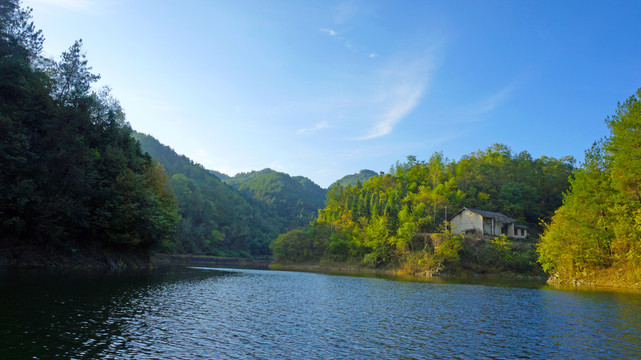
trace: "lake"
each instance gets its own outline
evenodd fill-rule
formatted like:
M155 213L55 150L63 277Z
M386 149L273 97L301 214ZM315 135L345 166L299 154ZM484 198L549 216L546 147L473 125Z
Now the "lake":
M554 290L543 286L525 287L397 281L387 279L262 270L177 268L142 272L107 274L0 271L0 359L287 359L418 359L447 358L527 359L641 358L641 295L632 293L571 291Z

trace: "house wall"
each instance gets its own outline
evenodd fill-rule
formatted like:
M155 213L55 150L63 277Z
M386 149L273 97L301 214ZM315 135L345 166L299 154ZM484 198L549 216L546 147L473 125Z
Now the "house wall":
M485 235L496 236L505 235L513 237L514 231L514 223L506 223L495 220L491 218L483 218L482 223L483 221L483 234Z
M466 209L451 219L451 225L453 233L461 234L467 231L472 230L480 234L483 232L483 219L481 215L477 214Z
M501 229L502 231L502 228L506 227L505 223L500 222L491 218L486 218L485 220L489 226L487 227L485 233L484 231L484 235L487 235L498 236L502 234Z
M523 239L527 238L527 229L515 229L518 230L518 235L515 233L514 228L513 231L509 234L512 234L509 236L516 238Z
M494 236L498 236L502 234L501 232L502 226L506 230L505 234L509 237L523 239L527 238L527 230L524 229L515 234L515 223L504 223L488 218L484 218L480 215L465 209L454 217L452 218L450 223L453 233L462 234L472 231L479 234Z
M491 218L483 218L483 234L486 235L492 235L494 232L494 226L493 222Z

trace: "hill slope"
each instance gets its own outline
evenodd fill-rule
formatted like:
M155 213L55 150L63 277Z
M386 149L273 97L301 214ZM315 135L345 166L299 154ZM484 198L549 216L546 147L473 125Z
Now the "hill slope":
M355 185L359 181L363 183L372 177L379 175L379 174L371 170L364 169L359 171L359 173L347 175L338 180L329 186L330 190L333 186L340 185L346 187L349 185Z
M318 210L324 206L326 191L307 178L300 176L292 177L287 174L268 169L239 174L224 181L236 189L247 198L256 201L274 214L277 219L280 228L287 230L309 224L317 214Z
M282 231L272 213L259 206L250 203L233 188L223 183L218 177L186 157L175 153L171 148L162 144L154 138L148 135L137 133L133 136L141 143L143 150L147 152L157 161L162 164L170 177L170 183L175 193L181 217L178 232L178 244L175 252L182 253L234 256L239 255L262 255L270 253L268 245Z
M407 162L397 162L388 173L351 186L333 186L328 192L325 206L311 226L281 235L272 245L274 257L279 262L349 261L368 264L373 267L405 267L408 273L432 273L447 268L454 271L464 263L477 270L491 267L502 271L537 272L536 255L531 246L526 250L511 246L507 240L498 240L488 246L487 256L480 256L483 249L467 246L460 237L430 238L427 233L441 233L448 225L445 212L468 207L503 213L529 226L529 232L536 237L541 219L548 219L562 203L562 194L567 191L575 160L569 157L557 159L544 156L534 160L528 152L514 153L506 145L494 144L486 149L464 156L458 161L447 160L441 153L436 153L427 161L419 161L413 156L408 156Z
M143 262L150 249L171 244L172 232L178 219L166 176L160 167L141 151L139 144L130 136L131 130L125 119L123 109L107 90L93 91L92 86L100 77L92 73L79 39L56 61L41 55L44 37L31 21L31 9L21 9L19 0L0 2L0 265L41 266L117 266L113 260Z
M214 170L208 170L208 172L214 175L221 180L226 180L230 178L231 177L227 175L218 171Z

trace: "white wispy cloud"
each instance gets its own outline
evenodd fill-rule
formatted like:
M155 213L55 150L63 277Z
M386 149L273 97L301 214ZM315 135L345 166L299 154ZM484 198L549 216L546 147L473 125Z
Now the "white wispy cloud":
M323 121L318 123L314 126L310 128L306 128L300 129L297 132L298 135L310 135L315 133L320 130L327 128L328 128L329 125L327 121Z
M378 56L377 52L373 52L370 50L366 50L357 44L354 44L347 36L342 35L342 31L339 35L339 31L329 28L322 28L318 30L328 34L341 44L347 49L352 51L352 52L360 54L366 56L370 58L374 58Z
M367 140L381 137L390 134L398 123L409 114L418 106L423 95L428 88L434 66L434 59L432 55L410 61L402 61L398 62L383 72L382 88L374 101L374 104L378 110L377 114L371 118L375 123L367 130L366 134L357 138L359 140Z
M361 140L366 140L381 137L391 133L395 125L411 112L418 104L421 97L425 89L425 84L418 83L416 84L403 84L395 91L398 93L380 116L376 124L368 130L367 134L357 139Z
M495 92L490 94L479 100L459 107L461 110L447 115L452 121L460 123L471 123L481 121L490 113L504 104L509 100L510 96L517 87L516 82L513 82Z
M372 52L371 49L364 49L357 44L355 44L345 35L345 31L338 31L333 28L326 27L318 30L328 34L342 44L350 51L372 58L379 56L376 52ZM347 1L340 4L333 9L335 25L339 27L358 15L359 12L356 5L353 1Z
M514 85L511 84L507 86L492 94L486 98L478 102L471 107L469 112L473 115L477 115L487 113L492 111L505 102L514 89Z
M364 141L383 137L393 132L395 128L418 107L429 89L434 70L439 59L442 46L440 43L418 53L414 52L397 56L395 60L383 59L375 62L365 61L360 71L328 77L324 84L324 88L313 95L293 97L265 110L265 114L278 119L291 119L291 124L298 124L302 116L307 118L310 125L293 127L291 131L298 135L322 134L329 137L341 134L344 141ZM333 132L321 131L330 127L338 130Z
M333 37L337 35L337 32L335 30L328 28L320 28L319 31L327 33L331 36L333 36Z

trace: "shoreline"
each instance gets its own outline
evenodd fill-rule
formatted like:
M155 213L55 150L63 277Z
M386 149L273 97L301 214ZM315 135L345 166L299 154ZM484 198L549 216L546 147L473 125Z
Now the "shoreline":
M150 261L153 266L194 266L213 267L236 266L252 268L268 268L272 261L272 259L267 257L247 258L239 257L227 257L203 255L183 254L155 254L150 256Z
M216 267L233 266L263 268L267 268L273 259L267 257L248 258L236 257L229 257L183 254L155 254L142 250L121 251L114 249L86 246L71 247L65 248L56 245L40 246L30 243L13 243L0 244L0 269L25 269L94 271L99 270L116 271L146 269L168 266L207 266Z
M637 280L639 277L630 276L631 273L623 269L612 268L581 274L584 276L562 276L558 274L554 274L549 278L548 283L555 286L564 287L594 288L617 289L635 291L641 291L641 283Z
M618 271L606 271L602 273L594 273L584 278L570 278L554 276L544 276L502 272L476 273L467 269L456 273L443 273L431 276L404 274L400 268L390 267L375 269L356 263L321 262L292 264L274 263L272 258L267 256L255 258L227 257L185 254L146 254L130 252L125 253L87 248L74 251L61 251L57 249L44 252L29 245L23 244L16 247L0 247L0 269L72 270L87 271L105 270L110 271L142 270L174 266L215 267L235 267L318 273L323 274L382 278L403 281L413 281L439 283L455 283L509 285L518 283L531 284L535 287L549 287L553 289L579 291L605 291L641 293L641 283L631 282Z
M589 282L585 280L577 280L573 282L555 280L554 277L541 276L502 272L480 273L465 271L454 274L447 273L430 276L424 276L403 274L399 269L393 268L373 269L358 264L332 263L314 263L292 264L273 263L269 266L270 270L308 272L332 275L370 277L381 278L402 281L410 281L449 284L473 284L503 286L521 286L531 288L538 288L567 291L610 292L641 293L641 286L627 286L620 282Z
M456 273L442 273L430 276L406 274L399 268L389 268L374 269L359 264L341 263L327 263L312 263L292 264L272 263L268 268L272 270L308 272L335 275L374 277L389 278L404 281L439 282L450 282L454 283L463 280L496 280L509 282L512 281L520 281L538 283L542 285L546 284L547 277L505 272L489 273L485 273L481 274L468 271L464 271Z

